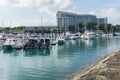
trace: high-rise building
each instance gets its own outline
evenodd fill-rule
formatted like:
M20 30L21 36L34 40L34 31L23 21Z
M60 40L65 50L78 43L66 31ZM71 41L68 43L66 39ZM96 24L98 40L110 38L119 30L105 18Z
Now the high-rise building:
M84 14L80 14L68 12L58 11L56 17L57 15L57 19L58 27L62 28L66 28L64 29L67 30L74 32L78 31L78 28L80 27L78 27L80 23L84 25L83 26L88 23L98 23L99 20L99 24L101 24L105 23L105 17L104 19L102 18L97 19L96 15Z
M78 14L65 12L59 11L57 13L57 19L58 27L62 28L60 27L64 28L63 27L67 28L65 29L68 30L68 28L71 29L70 31L74 29L76 25L76 19L77 15Z
M97 18L97 23L99 24L103 24L107 23L107 18Z

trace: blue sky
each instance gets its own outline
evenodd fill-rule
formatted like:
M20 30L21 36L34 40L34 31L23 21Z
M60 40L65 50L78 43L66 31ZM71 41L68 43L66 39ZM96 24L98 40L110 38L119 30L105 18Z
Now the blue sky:
M86 0L74 0L76 1L73 0L74 5L76 6L76 10L80 11L81 12L88 12L93 10L98 11L105 8L116 7L118 7L119 9L120 5L119 7L120 1L118 0L108 0L110 1L106 0L90 0L92 1Z
M2 26L2 19L4 22L4 26L10 26L10 25L12 21L12 26L16 26L25 25L27 26L32 25L41 25L41 18L42 16L42 21L43 25L56 25L56 13L58 10L62 11L75 12L79 14L93 14L98 16L96 17L108 17L109 21L109 23L116 24L120 24L119 22L120 20L120 1L118 0L90 0L92 1L88 0L0 0L0 26Z

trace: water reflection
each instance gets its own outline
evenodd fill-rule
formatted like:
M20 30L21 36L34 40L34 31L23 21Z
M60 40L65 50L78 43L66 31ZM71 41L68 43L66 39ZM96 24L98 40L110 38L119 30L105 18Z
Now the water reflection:
M112 48L109 47L113 44L117 44L113 46L115 46L116 47L119 41L119 39L117 38L100 38L102 39L98 38L94 38L96 39L88 40L71 40L65 41L67 42L63 45L60 45L52 46L52 48L48 49L50 48L46 49L35 49L21 50L5 49L3 50L3 54L9 54L11 56L19 56L21 55L25 57L40 56L50 56L51 54L51 53L55 55L55 56L60 58L60 57L64 58L63 57L69 56L68 55L72 57L75 55L75 56L83 53L87 53L91 51L92 53L93 49L95 51L99 51L100 49L107 48L108 50Z
M3 53L1 54L4 54L12 56L19 56L23 54L23 50L19 50L9 49L3 49Z
M85 53L83 54L88 53L86 54L91 53L93 52L94 53L98 52L99 54L102 50L101 49L105 50L106 49L111 49L111 44L112 45L114 45L112 47L117 47L117 46L116 42L117 44L119 40L118 39L110 38L94 38L96 39L88 40L72 40L66 41L66 44L62 46L58 46L55 50L56 50L59 58L62 58L68 56L74 57L72 56L76 55L74 56L82 54Z
M48 49L34 50L36 49L22 50L1 50L0 59L0 79L3 80L65 80L62 78L64 78L69 75L70 75L75 72L94 62L103 56L104 56L116 49L120 48L119 41L120 43L120 38L116 38L112 37L114 38L98 38L90 40L70 40L66 41L64 45L56 45L51 47L53 48Z
M5 54L11 54L13 51L13 49L4 49L3 52Z
M50 56L50 49L30 49L28 50L24 50L24 56Z
M7 49L3 49L3 50L2 54L6 54L12 56L22 56L26 57L35 56L50 56L50 49L33 49L25 50L21 50Z

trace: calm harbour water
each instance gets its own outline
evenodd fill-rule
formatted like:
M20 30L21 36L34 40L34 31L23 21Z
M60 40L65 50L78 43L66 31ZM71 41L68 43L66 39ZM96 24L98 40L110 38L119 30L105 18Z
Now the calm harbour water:
M85 67L95 62L101 58L102 57L110 53L115 50L120 48L120 38L115 37L113 38L105 38L99 39L99 38L91 40L75 40L65 41L67 42L63 45L59 46L58 45L54 46L50 49L44 50L0 50L0 80L65 80L72 74L79 71Z

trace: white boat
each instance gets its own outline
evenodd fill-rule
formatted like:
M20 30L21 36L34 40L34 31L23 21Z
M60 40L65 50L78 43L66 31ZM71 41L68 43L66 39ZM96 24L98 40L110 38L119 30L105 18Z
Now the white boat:
M4 42L4 40L0 40L0 46L1 48Z
M51 43L51 45L56 45L58 43L56 39L55 41L54 38Z
M98 31L97 33L96 31L96 36L99 37L104 38L102 37L107 37L107 35L102 31Z
M56 35L54 34L52 35L51 36L51 45L56 45L58 42L56 38Z
M65 38L62 36L58 36L57 40L58 44L64 44L65 42Z
M3 44L3 47L5 48L9 48L16 49L14 48L18 49L23 48L24 43L23 42L22 38L11 38L7 39Z
M87 36L90 38L90 39L95 37L95 32L90 31L86 31Z
M78 39L79 39L79 35L77 34L71 34L70 37L71 40Z
M87 33L83 33L81 36L81 39L86 39L84 40L89 39L89 35Z
M71 35L71 33L70 32L66 32L65 39L65 40L69 40Z

